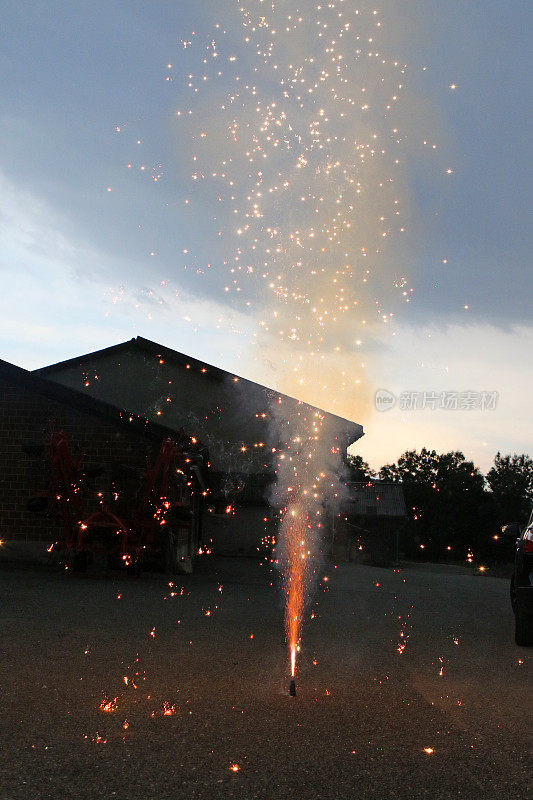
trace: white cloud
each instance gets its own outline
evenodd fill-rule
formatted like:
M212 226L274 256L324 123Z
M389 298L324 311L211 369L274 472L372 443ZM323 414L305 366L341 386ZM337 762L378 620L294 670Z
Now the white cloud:
M250 338L250 320L220 304L191 295L167 284L141 290L137 285L114 285L131 271L131 266L74 238L68 221L39 197L19 190L0 173L0 271L3 287L0 297L0 356L28 368L33 368L117 343L136 335L141 335L230 369L235 369L235 359L239 359Z

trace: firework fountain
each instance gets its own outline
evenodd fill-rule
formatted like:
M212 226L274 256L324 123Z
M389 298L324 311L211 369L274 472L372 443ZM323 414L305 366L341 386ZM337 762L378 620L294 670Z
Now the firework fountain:
M402 239L408 214L403 159L406 136L400 111L407 69L387 52L386 19L366 2L299 3L294 0L250 0L223 4L211 35L201 43L194 34L182 41L183 48L195 53L188 80L190 103L176 111L177 136L190 142L188 173L204 210L209 198L216 198L216 223L226 269L216 273L229 304L254 316L253 357L277 365L277 388L304 401L296 417L287 419L282 405L273 402L271 416L276 435L277 482L272 496L281 513L275 555L283 573L286 629L291 679L291 694L295 694L295 677L305 608L319 568L318 558L327 502L339 492L343 452L324 430L324 417L316 407L349 419L360 419L368 393L365 377L365 349L395 317L392 309L398 300L409 302L412 291L402 270Z

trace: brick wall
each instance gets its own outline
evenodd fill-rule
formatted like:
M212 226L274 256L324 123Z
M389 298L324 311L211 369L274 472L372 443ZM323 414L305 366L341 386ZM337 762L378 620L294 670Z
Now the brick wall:
M97 509L100 491L108 502L110 498L113 464L124 463L141 467L145 466L147 454L154 458L162 442L139 431L129 432L126 426L99 418L99 416L47 397L31 389L24 388L0 377L0 539L4 540L52 542L60 538L62 529L59 522L47 515L35 515L27 510L27 501L39 491L45 490L48 484L49 470L45 452L42 456L27 456L22 449L23 445L45 443L52 420L56 431L65 430L73 454L85 454L84 464L100 464L106 468L103 476L89 481L83 506L90 511Z

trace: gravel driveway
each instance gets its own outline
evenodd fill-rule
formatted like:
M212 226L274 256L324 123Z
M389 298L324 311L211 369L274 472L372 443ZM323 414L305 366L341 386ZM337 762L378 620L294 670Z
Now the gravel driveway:
M305 626L296 699L287 696L282 613L275 577L256 560L211 558L201 561L196 574L175 579L173 588L163 576L65 576L51 569L0 566L1 698L0 800L115 798L127 800L163 800L181 798L358 799L410 798L532 798L533 651L515 646L507 580L438 570L409 568L395 571L349 564L328 567Z

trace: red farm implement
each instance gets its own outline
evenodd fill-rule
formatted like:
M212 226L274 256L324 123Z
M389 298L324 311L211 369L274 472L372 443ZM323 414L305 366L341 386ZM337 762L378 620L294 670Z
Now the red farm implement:
M133 504L122 502L123 513L117 513L104 506L81 521L74 540L69 543L69 549L75 550L79 557L90 552L105 552L108 556L118 558L123 565L138 572L143 556L158 555L167 570L173 572L180 568L187 569L198 545L201 484L198 467L192 464L194 458L186 454L170 439L164 439L154 465L148 462L145 469L140 472L140 480ZM120 503L120 493L116 492L116 500Z
M28 502L28 509L36 513L48 510L50 515L60 520L63 530L63 538L65 542L70 541L82 515L83 499L87 489L88 482L104 472L101 467L85 467L83 456L73 456L66 434L62 431L56 432L52 428L47 440L47 445L29 445L23 448L27 455L40 455L47 451L47 459L49 466L49 481L48 488L35 494Z
M141 559L155 559L171 572L190 569L191 560L199 545L202 495L206 492L200 467L202 456L187 453L170 439L164 439L154 464L147 460L145 468L112 465L111 492L97 492L93 480L105 473L104 467L86 467L83 456L73 457L65 432L52 433L48 436L49 487L29 500L29 509L36 512L47 510L62 524L62 538L53 545L55 550L65 552L67 566L71 560L75 571L84 571L96 554L106 556L109 566L123 566L136 573L140 571ZM35 455L44 449L30 446L25 452ZM104 500L108 493L111 499L108 505Z

